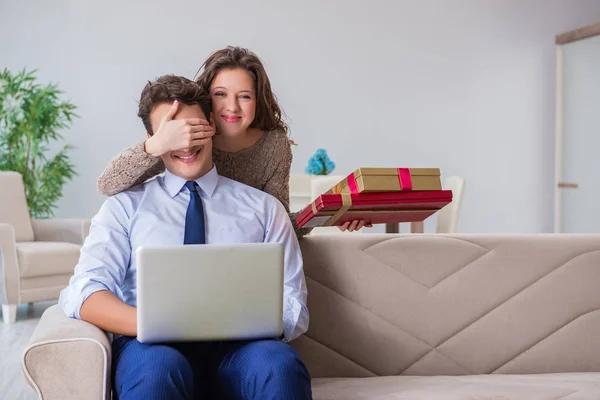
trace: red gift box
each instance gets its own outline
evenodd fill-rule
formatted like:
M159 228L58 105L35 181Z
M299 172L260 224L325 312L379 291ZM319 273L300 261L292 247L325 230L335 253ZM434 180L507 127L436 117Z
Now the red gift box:
M296 219L298 227L339 226L348 221L359 220L364 220L365 224L397 223L422 221L436 212L452 201L452 190L440 190L438 191L399 192L366 193L354 194L345 193L341 194L324 194L320 196L312 203L300 212Z

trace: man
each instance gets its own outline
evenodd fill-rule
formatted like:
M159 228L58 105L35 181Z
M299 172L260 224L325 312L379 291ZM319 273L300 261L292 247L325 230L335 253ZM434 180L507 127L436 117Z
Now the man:
M82 319L116 335L113 345L113 388L119 399L189 399L208 394L211 398L272 399L311 399L310 376L298 355L286 342L301 335L308 328L308 314L306 306L306 286L299 247L292 225L284 208L274 197L248 186L218 175L212 160L212 142L209 136L193 148L170 152L161 157L167 169L165 175L109 198L92 221L90 232L81 251L81 257L68 287L61 292L59 304L69 317ZM285 246L283 341L275 340L199 343L143 344L135 339L137 333L136 296L136 248L141 245L168 244L236 243L242 242L282 242ZM153 83L148 83L142 93L138 112L150 136L166 120L172 117L192 126L208 118L210 111L210 98L195 82L177 76L163 76ZM176 115L172 116L170 111L173 101L179 102Z

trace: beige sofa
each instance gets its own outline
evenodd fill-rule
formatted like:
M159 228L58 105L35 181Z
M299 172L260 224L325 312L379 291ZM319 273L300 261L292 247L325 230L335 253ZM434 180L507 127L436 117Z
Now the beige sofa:
M310 327L307 334L293 343L305 361L313 377L314 399L413 399L417 400L600 399L600 235L363 235L309 236L301 241L309 292ZM108 380L111 360L109 342L105 334L88 323L66 319L59 308L53 307L45 313L23 357L23 367L28 380L44 399L100 399L108 397Z

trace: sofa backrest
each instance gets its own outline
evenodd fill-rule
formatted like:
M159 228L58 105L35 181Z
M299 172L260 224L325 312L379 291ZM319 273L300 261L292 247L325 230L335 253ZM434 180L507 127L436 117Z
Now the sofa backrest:
M21 174L10 171L0 171L0 223L7 223L13 226L15 233L16 242L34 241L34 236L26 200L25 191Z
M293 342L314 377L357 377L397 375L452 375L506 373L600 372L600 234L562 235L546 234L524 235L363 235L306 237L300 240L308 289L308 304L311 320L307 334Z

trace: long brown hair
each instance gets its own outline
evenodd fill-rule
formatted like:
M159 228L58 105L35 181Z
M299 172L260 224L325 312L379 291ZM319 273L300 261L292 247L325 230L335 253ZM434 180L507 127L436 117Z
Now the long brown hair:
M229 46L211 54L201 67L198 72L202 71L201 75L195 80L208 92L210 92L210 87L217 74L222 70L240 68L249 72L252 76L254 81L257 102L255 118L249 127L259 129L266 132L273 131L279 131L288 134L289 128L282 118L282 111L272 90L268 76L260 59L252 52L247 49L239 47Z

